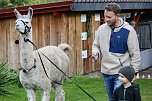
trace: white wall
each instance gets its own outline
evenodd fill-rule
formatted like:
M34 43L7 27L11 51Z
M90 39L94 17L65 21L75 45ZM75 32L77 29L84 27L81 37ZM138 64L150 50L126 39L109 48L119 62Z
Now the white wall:
M144 69L152 66L152 49L146 49L148 50L141 51L141 69Z

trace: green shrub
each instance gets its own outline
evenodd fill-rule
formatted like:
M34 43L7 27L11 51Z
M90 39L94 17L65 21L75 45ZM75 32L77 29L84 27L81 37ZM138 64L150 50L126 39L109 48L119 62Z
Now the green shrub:
M8 65L6 64L8 63L7 60L5 60L1 62L0 65L0 95L6 95L11 94L10 91L7 90L6 87L7 86L12 83L17 81L17 73L14 72L16 71L8 69Z

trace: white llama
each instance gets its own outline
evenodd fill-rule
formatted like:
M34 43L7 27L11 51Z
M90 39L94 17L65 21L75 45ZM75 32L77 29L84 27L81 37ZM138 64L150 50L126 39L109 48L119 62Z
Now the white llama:
M15 28L20 34L19 40L20 54L20 66L21 64L20 73L20 81L26 90L28 99L28 101L36 101L36 97L35 93L36 89L38 89L42 90L42 100L40 101L50 101L50 93L51 87L53 87L55 91L55 101L65 101L65 97L64 92L62 88L62 86L65 75L54 66L45 56L46 56L64 72L66 72L69 66L69 58L67 54L71 48L68 44L61 44L57 47L58 46L47 46L34 51L33 50L33 45L28 41L27 40L28 38L31 42L32 40L32 31L31 22L33 13L33 9L29 7L27 15L21 15L15 8L14 11L17 18L17 19L15 23ZM44 70L38 53L38 51L42 59L46 72L45 74ZM47 76L48 74L48 78Z

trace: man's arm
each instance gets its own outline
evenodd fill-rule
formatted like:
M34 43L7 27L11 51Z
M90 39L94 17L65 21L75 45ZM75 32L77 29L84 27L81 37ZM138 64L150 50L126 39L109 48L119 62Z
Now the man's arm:
M140 53L139 44L137 35L136 31L132 28L129 34L128 39L128 43L127 41L128 47L128 48L131 60L131 64L135 69L136 72L138 72L140 67L140 59L141 61Z
M95 33L95 37L94 41L92 45L92 56L96 61L98 59L100 52L99 38L99 34L98 36L99 32L97 30Z

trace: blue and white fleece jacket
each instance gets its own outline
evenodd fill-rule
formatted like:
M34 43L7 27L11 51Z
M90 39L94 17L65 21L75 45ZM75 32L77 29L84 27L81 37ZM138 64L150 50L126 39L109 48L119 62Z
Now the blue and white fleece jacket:
M128 24L127 22L123 22L122 18L121 20L122 26L113 29L105 23L106 24L101 25L95 33L95 38L92 47L92 52L98 52L101 56L102 54L101 65L101 72L107 74L111 75L116 74L118 74L118 70L122 67L121 64L124 66L131 65L135 68L136 72L139 70L141 57L140 56L140 52L138 38L136 32L133 27Z

